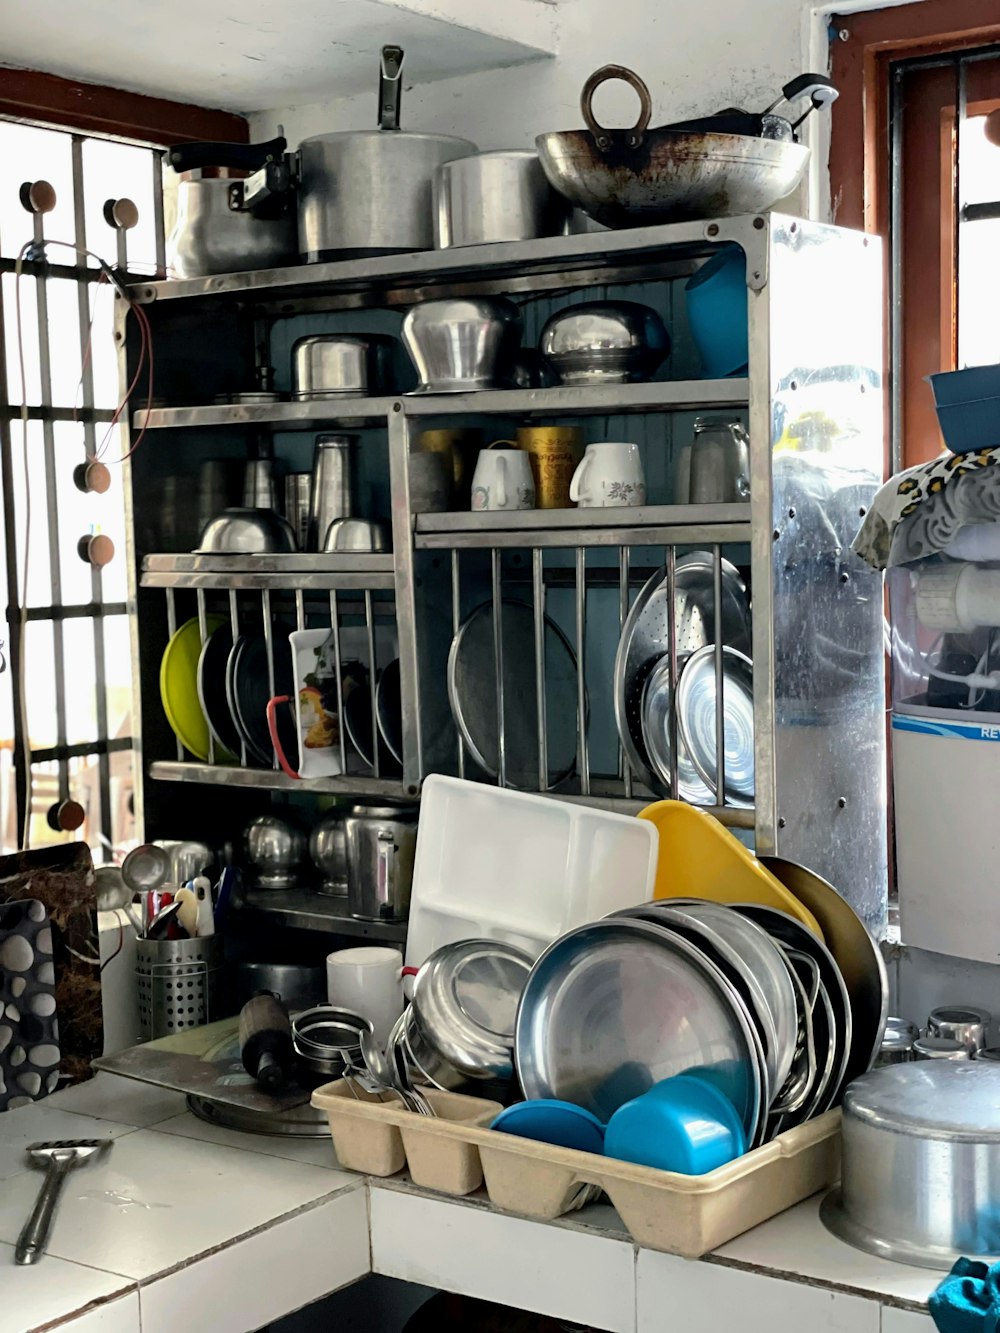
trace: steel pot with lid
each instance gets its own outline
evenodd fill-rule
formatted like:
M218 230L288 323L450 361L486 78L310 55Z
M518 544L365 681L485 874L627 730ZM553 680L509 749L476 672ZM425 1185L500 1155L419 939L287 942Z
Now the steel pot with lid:
M416 842L418 813L416 807L357 805L351 808L344 820L348 885L348 908L353 917L372 920L402 920L408 915Z
M296 153L285 154L283 139L268 145L195 144L170 150L169 159L178 171L190 166L249 167L257 173L241 185L239 208L264 217L297 192L298 249L306 262L433 249L432 181L436 170L442 163L476 153L476 145L458 137L399 130L402 48L385 45L380 56L378 128L368 131L345 131L322 134L302 140ZM270 150L259 162L252 156Z

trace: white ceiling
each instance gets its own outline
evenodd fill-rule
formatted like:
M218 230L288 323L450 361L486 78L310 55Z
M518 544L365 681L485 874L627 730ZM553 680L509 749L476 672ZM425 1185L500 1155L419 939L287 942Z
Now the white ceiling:
M553 8L539 0L316 0L154 0L0 0L0 62L202 105L246 112L330 99L372 89L374 124L379 48L392 42L405 48L404 86L522 62L552 53Z

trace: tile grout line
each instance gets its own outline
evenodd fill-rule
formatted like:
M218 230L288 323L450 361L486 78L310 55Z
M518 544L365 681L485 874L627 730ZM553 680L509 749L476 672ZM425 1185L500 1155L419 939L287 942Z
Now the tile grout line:
M349 1194L367 1187L363 1179L359 1184L352 1181L257 1226L197 1253L173 1265L141 1278L135 1279L139 1291L202 1261L224 1252L234 1246L325 1205L340 1196ZM370 1226L369 1222L369 1253L370 1249Z

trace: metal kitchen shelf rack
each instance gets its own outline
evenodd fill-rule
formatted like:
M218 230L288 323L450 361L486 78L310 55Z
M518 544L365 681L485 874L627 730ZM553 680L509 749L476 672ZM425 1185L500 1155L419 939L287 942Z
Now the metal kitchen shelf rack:
M447 699L447 651L453 635L475 604L491 604L496 627L508 596L534 608L536 704L544 695L543 617L551 610L575 648L578 749L574 773L550 795L631 810L652 799L609 728L613 646L640 587L659 566L672 573L687 550L708 548L718 588L724 557L739 565L752 597L756 794L753 809L711 807L725 822L750 830L757 849L804 862L837 881L873 927L880 926L885 900L883 673L879 584L848 546L881 477L881 257L876 239L773 214L335 263L136 286L154 331L158 400L178 404L134 412L131 429L151 432L127 467L133 516L163 475L193 475L201 457L245 455L265 433L304 457L310 431L340 427L364 429L364 458L385 458L394 555L352 559L319 556L230 558L167 554L142 542L137 516L130 555L138 607L136 647L145 768L141 799L151 837L162 820L164 794L211 785L221 799L313 791L387 795L386 780L361 774L303 784L266 770L230 770L178 756L162 717L156 681L165 635L164 598L286 596L302 625L330 579L345 595L392 596L399 649L403 721L403 775L391 793L414 799L427 772L443 770L490 781L457 737ZM345 329L360 311L391 320L416 301L457 294L502 294L550 308L588 287L666 305L682 325L682 281L723 244L739 245L747 260L749 368L745 378L693 380L691 359L677 361L677 378L650 383L309 402L215 405L214 398L252 385L261 346L287 325L280 344L332 319ZM743 414L750 431L751 494L748 503L719 506L652 503L640 509L544 511L510 514L413 514L407 457L426 426L525 420L576 421L605 439L641 437L647 460L667 476L674 421L704 411ZM118 331L124 377L133 371L139 342L122 311ZM539 790L545 787L546 708L538 711ZM725 767L721 708L717 715L718 779ZM502 643L496 653L496 679L503 679ZM498 700L499 735L510 714ZM673 660L672 685L684 662Z

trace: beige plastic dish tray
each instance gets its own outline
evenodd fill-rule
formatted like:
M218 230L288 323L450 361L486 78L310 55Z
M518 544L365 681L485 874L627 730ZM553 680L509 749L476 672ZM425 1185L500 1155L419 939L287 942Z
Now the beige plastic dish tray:
M634 1240L644 1247L695 1259L835 1183L840 1178L841 1112L837 1109L783 1134L771 1142L704 1176L689 1176L636 1165L497 1132L486 1127L500 1111L500 1104L459 1094L423 1090L439 1115L432 1119L406 1111L395 1098L387 1101L359 1092L358 1099L343 1080L314 1091L312 1104L326 1111L340 1164L371 1175L388 1176L408 1166L414 1182L425 1187L456 1195L470 1194L484 1182L492 1204L503 1211L541 1220L553 1220L577 1207L581 1185L596 1185L608 1195Z
M475 1127L488 1125L503 1109L498 1102L427 1088L422 1090L436 1113L432 1118L407 1111L393 1094L370 1094L340 1079L313 1091L312 1105L326 1112L337 1158L344 1168L383 1178L408 1168L414 1182L422 1187L460 1196L474 1192L484 1183L479 1150L463 1136Z
M501 1210L548 1221L572 1209L581 1184L597 1185L607 1194L634 1240L643 1247L696 1259L837 1181L840 1173L840 1110L835 1110L783 1134L771 1142L703 1176L689 1176L627 1163L482 1129L467 1129L466 1138L478 1147L490 1201Z

